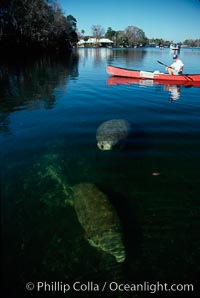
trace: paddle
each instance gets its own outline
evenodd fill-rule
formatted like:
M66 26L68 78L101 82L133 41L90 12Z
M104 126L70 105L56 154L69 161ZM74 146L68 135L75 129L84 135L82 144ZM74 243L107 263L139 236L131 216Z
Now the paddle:
M158 63L167 67L171 68L173 67L169 66L158 60L157 61Z

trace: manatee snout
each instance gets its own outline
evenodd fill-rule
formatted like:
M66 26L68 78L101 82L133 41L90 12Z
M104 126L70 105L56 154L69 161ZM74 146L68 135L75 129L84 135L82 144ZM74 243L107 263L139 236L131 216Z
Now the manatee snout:
M99 141L101 142L97 142L97 145L100 150L111 150L112 148L112 144L110 142L106 141Z

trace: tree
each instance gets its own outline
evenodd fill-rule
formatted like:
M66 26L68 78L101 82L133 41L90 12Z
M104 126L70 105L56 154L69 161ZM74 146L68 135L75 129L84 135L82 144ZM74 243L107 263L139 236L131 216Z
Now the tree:
M145 33L140 28L133 26L128 26L124 31L124 36L129 46L131 47L135 45L141 44L141 43L145 42L146 38Z
M66 30L66 32L70 41L74 44L75 43L77 43L78 39L78 35L76 31L77 29L77 21L72 15L68 15L66 19L67 23Z
M37 47L65 48L68 43L77 41L76 24L76 19L71 15L65 17L57 2L53 0L6 0L8 1L2 0L0 7L0 27L1 43L9 47L14 46L27 47L32 48L33 45Z
M83 28L81 31L81 36L84 37L85 31Z
M92 28L92 34L94 38L96 38L97 41L104 35L105 31L100 25L93 25Z
M109 26L105 35L106 38L113 40L114 39L116 35L116 31L115 31L110 27Z

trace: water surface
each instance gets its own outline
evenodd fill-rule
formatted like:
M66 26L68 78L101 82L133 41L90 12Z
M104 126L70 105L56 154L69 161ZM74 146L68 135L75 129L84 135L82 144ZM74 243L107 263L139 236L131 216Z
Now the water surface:
M199 88L190 86L155 85L150 81L131 84L108 85L107 64L136 69L165 71L157 60L170 64L173 56L168 49L148 49L79 49L64 57L45 57L31 61L13 61L2 63L0 71L1 80L0 115L1 126L0 130L2 193L3 272L6 289L10 294L21 293L29 294L25 288L26 282L49 281L61 281L72 284L76 281L101 283L108 280L129 283L149 281L153 282L190 283L197 284L200 267L200 241L199 237L200 221L200 173L200 117ZM91 246L88 241L83 228L78 221L73 207L68 204L60 186L55 180L48 178L48 172L52 165L58 177L69 187L79 183L92 183L105 193L117 212L121 222L127 257L124 263L118 264L112 256ZM130 122L132 129L129 144L123 150L101 151L97 148L96 135L97 127L103 122L112 119L124 119ZM199 73L200 49L181 49L180 57L185 64L184 73ZM67 297L76 297L76 293L70 290ZM45 294L32 291L36 297ZM93 297L93 293L85 292L87 297ZM117 297L118 293L108 293Z

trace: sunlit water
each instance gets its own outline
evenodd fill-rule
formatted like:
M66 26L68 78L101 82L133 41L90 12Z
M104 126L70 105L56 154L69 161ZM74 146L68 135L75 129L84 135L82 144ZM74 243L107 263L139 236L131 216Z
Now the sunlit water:
M173 283L190 282L197 284L200 267L200 173L200 89L196 87L180 87L165 85L155 85L150 81L128 84L109 84L109 76L106 72L106 64L136 69L164 71L164 67L157 63L157 59L167 64L171 63L172 55L168 49L84 49L74 50L72 54L63 58L47 57L32 61L4 62L0 70L1 81L0 112L1 128L0 135L1 157L1 175L3 262L3 272L5 283L5 291L14 297L18 293L30 294L26 287L26 282L46 281L50 282L59 281L73 285L76 280L82 283L94 282L100 285L105 281L115 281L119 283L154 282L160 281ZM51 166L62 182L71 188L78 183L91 183L96 185L108 198L117 212L122 226L124 243L126 248L126 261L118 264L112 256L90 245L84 230L77 219L73 206L68 203L57 179L47 178ZM97 127L103 122L112 119L127 119L131 124L131 133L127 145L123 150L101 151L97 148L96 133ZM200 73L200 49L181 49L180 57L185 64L184 73ZM66 297L77 297L77 292L71 288ZM37 292L35 288L31 294L40 297L45 294L43 290ZM85 297L93 297L94 291L85 290ZM108 295L118 297L119 291L108 291ZM172 88L178 89L178 96L173 96ZM139 295L146 297L150 292ZM123 298L128 294L123 292Z

